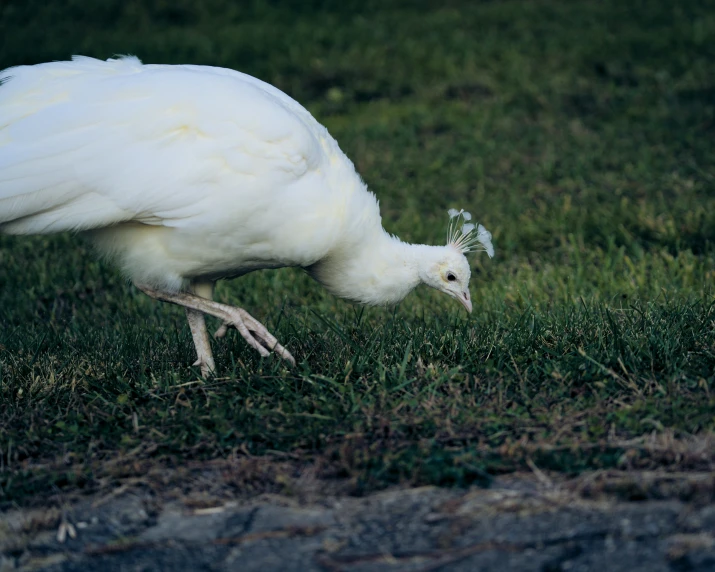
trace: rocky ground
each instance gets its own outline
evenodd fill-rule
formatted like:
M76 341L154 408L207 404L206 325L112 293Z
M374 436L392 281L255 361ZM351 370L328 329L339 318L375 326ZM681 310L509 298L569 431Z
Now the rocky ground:
M715 476L705 473L681 475L596 473L571 481L554 481L539 471L533 474L498 478L491 487L462 490L430 488L385 491L362 497L322 495L314 487L311 495L262 495L252 499L214 499L207 497L166 498L145 487L124 486L94 498L84 497L61 508L8 509L0 517L0 571L20 570L73 571L225 570L260 571L448 571L507 570L698 571L715 570L715 505L712 493Z

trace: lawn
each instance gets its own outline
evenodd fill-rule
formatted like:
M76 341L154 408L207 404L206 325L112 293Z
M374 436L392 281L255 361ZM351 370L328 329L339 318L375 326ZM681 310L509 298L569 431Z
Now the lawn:
M492 475L537 467L569 475L599 469L711 470L714 452L698 447L715 432L715 17L715 2L503 0L230 2L226 0L5 0L0 7L0 68L66 58L75 53L105 58L129 52L149 63L190 63L232 67L266 80L299 100L330 130L380 201L385 229L411 242L440 243L445 237L448 207L466 208L493 233L496 256L471 255L473 315L438 293L420 288L396 308L360 308L332 297L299 269L260 272L219 285L218 300L241 305L267 324L299 361L292 370L275 358L262 359L234 333L214 343L219 375L203 383L198 377L190 334L181 309L148 299L72 235L0 238L0 506L38 502L50 495L97 490L147 472L147 467L176 467L191 463L250 460L254 469L234 474L230 484L238 491L289 491L291 481L309 468L319 479L340 481L356 494L395 484L486 485Z

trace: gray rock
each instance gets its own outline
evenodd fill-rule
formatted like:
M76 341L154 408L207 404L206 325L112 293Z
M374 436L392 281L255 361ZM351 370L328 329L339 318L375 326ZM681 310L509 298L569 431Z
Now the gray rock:
M64 517L57 509L8 512L0 516L0 570L89 571L199 570L257 572L325 571L358 572L405 572L435 570L450 572L546 570L626 572L680 570L715 571L715 505L667 501L622 502L614 499L588 500L557 486L511 480L486 489L452 490L429 488L386 491L361 498L344 497L320 498L310 503L284 497L261 497L245 501L220 499L202 501L203 509L176 499L159 504L153 496L137 491L102 499L88 499L65 510ZM57 541L57 527L62 518L76 527L76 537Z

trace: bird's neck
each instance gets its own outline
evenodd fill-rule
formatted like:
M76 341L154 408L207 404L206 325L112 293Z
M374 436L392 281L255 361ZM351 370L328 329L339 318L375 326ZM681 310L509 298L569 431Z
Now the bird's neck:
M436 247L431 246L405 243L390 235L381 228L366 239L338 247L325 258L309 269L311 275L336 296L371 305L390 305L400 301L422 282L422 270L434 256Z

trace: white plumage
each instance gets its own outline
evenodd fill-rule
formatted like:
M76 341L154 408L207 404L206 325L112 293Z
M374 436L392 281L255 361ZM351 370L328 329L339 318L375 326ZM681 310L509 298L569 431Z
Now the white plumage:
M478 244L492 256L489 232L468 223L451 235L446 246L409 245L386 233L382 228L378 205L332 137L302 106L274 87L237 71L203 66L142 65L134 56L104 61L78 56L71 61L10 68L0 74L0 231L15 235L79 230L95 243L100 252L113 259L136 285L153 297L186 306L203 374L215 368L202 314L214 315L225 321L218 335L232 325L264 356L270 348L292 362L292 356L247 312L210 301L214 281L260 269L299 265L336 295L366 304L395 304L422 282L453 296L471 311L468 287L470 269L463 253ZM457 213L467 222L469 213Z

